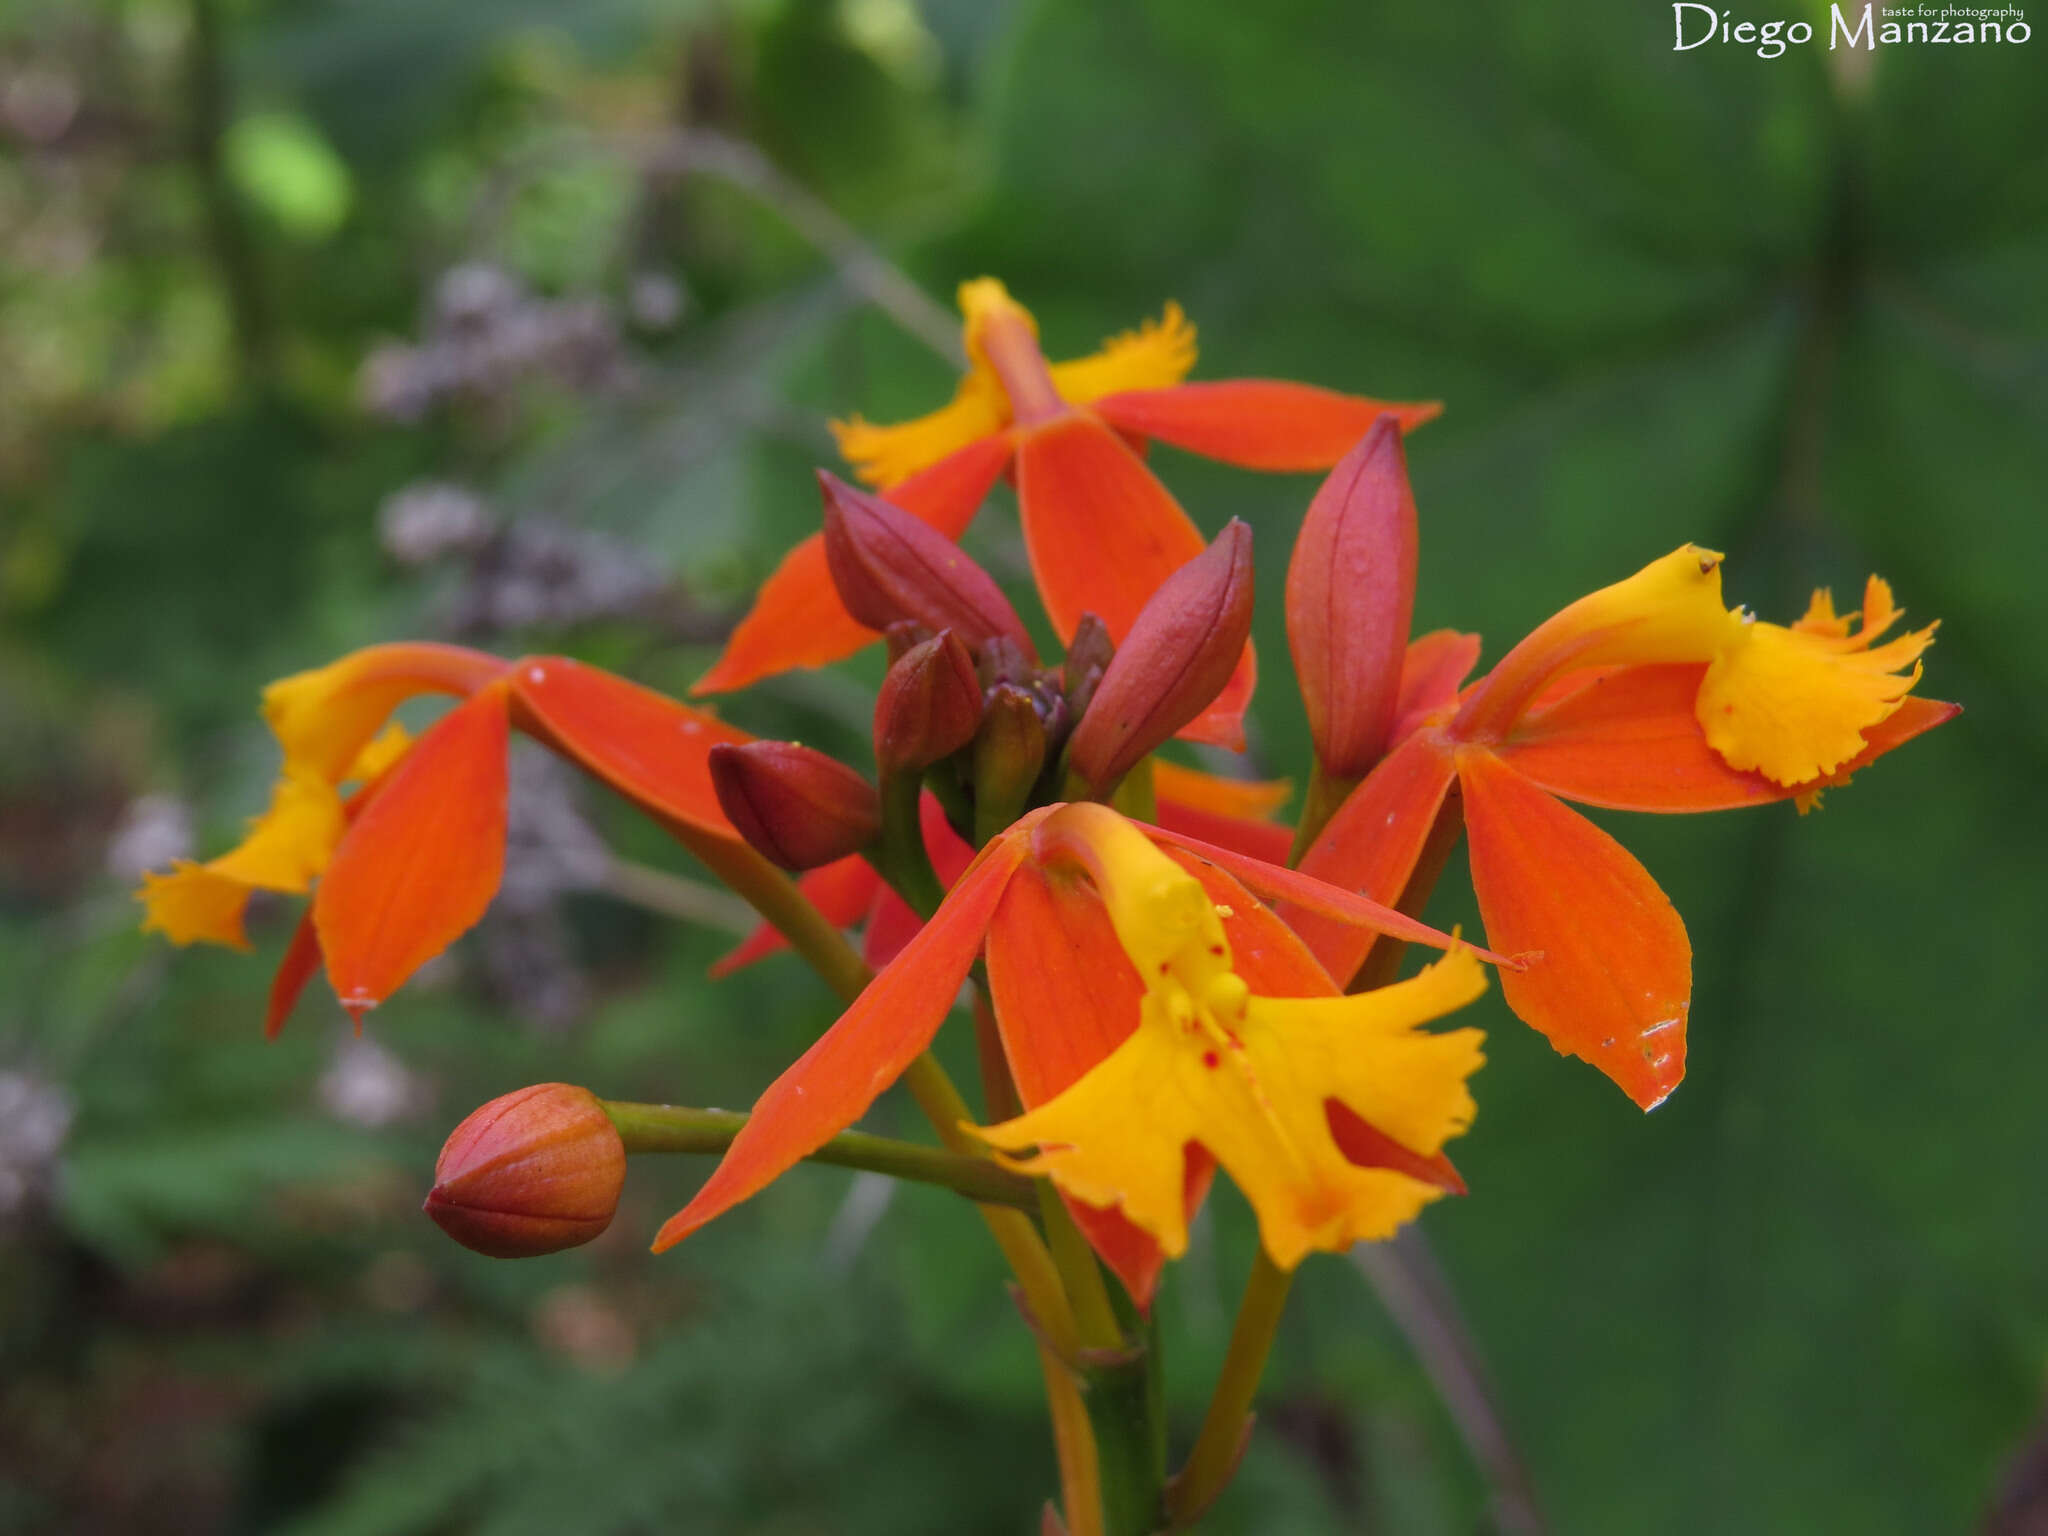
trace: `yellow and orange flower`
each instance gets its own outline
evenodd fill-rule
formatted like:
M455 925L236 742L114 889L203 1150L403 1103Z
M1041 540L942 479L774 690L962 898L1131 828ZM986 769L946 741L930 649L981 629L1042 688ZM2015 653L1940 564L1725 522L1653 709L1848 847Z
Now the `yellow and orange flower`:
M1953 717L1958 707L1912 696L1934 626L1883 639L1901 616L1884 581L1871 577L1859 614L1836 615L1828 592L1817 592L1806 616L1787 628L1723 606L1720 555L1689 545L1568 607L1533 631L1458 701L1451 698L1477 643L1437 642L1459 671L1437 677L1435 705L1404 706L1394 748L1342 805L1300 862L1303 872L1387 902L1404 891L1454 784L1460 788L1473 882L1490 944L1531 961L1502 979L1505 1001L1563 1052L1591 1061L1646 1109L1662 1101L1684 1076L1692 956L1682 920L1646 870L1613 838L1561 802L1654 813L1713 811L1794 798L1802 809L1874 758ZM1297 925L1335 978L1354 976L1372 940L1304 913Z
M1036 321L992 278L960 286L968 369L950 403L925 417L889 427L854 419L836 426L842 451L863 480L888 491L890 501L957 540L1003 472L1014 475L1033 574L1046 610L1062 640L1092 611L1119 643L1152 592L1205 547L1192 521L1141 461L1140 450L1153 439L1255 470L1303 471L1327 468L1344 455L1379 415L1392 411L1406 428L1437 415L1437 404L1391 404L1279 380L1183 383L1195 360L1194 329L1174 304L1159 322L1113 338L1092 357L1049 364L1039 347ZM799 545L772 574L697 692L730 690L789 667L826 665L876 638L848 614L832 585L820 538ZM1249 645L1232 684L1184 736L1241 747L1241 716L1253 686L1255 665Z
M264 714L284 752L284 765L272 805L238 848L214 860L144 877L145 924L181 944L202 941L245 947L243 912L254 890L315 894L273 982L267 1029L274 1035L322 960L337 996L359 1018L480 919L501 880L505 838L509 732L515 727L584 767L680 835L740 841L718 804L707 762L713 745L752 739L713 716L566 657L533 657L511 661L455 646L413 643L374 646L273 684L264 695ZM413 742L387 721L400 702L427 692L461 700ZM351 779L362 784L344 803L337 787Z
M1289 1268L1309 1251L1387 1235L1440 1193L1461 1188L1441 1149L1473 1116L1465 1080L1481 1061L1477 1031L1430 1035L1417 1027L1475 998L1485 986L1475 952L1401 914L1260 860L1125 819L1102 805L1072 804L1032 813L992 841L955 884L938 911L817 1044L766 1090L718 1169L655 1240L664 1249L759 1190L858 1117L931 1041L983 946L1003 1048L1027 1114L979 1133L995 1147L1038 1150L1021 1164L1059 1186L1091 1241L1142 1304L1149 1300L1161 1262L1184 1248L1186 1220L1219 1162L1254 1202L1268 1254ZM1415 980L1348 999L1270 907L1271 900L1454 952Z

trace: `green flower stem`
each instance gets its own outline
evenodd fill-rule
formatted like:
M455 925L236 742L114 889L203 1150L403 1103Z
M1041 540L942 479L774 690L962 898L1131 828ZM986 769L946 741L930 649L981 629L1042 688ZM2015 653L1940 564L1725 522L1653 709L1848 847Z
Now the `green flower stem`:
M1040 1181L1041 1218L1050 1251L1076 1315L1083 1355L1084 1405L1097 1449L1097 1464L1105 1536L1151 1536L1160 1526L1165 1477L1163 1423L1153 1389L1148 1332L1140 1326L1136 1340L1127 1336L1094 1253L1051 1183Z
M1314 763L1288 862L1291 867L1296 866L1361 779L1327 773L1319 757Z
M943 899L944 891L931 864L923 838L920 807L922 776L912 773L884 771L880 781L881 831L870 856L879 872L920 917L929 920Z
M808 1161L881 1173L897 1178L947 1188L978 1202L1036 1211L1039 1202L1038 1183L980 1156L971 1156L858 1132L844 1132L808 1155ZM601 1100L605 1112L619 1132L629 1154L672 1153L721 1153L727 1148L750 1117L737 1112Z
M1188 1530L1224 1489L1235 1472L1250 1426L1250 1409L1284 1309L1293 1276L1276 1267L1260 1247L1255 1255L1223 1366L1195 1444L1184 1467L1168 1486L1167 1498L1172 1531Z
M1142 1350L1088 1371L1083 1401L1098 1449L1098 1476L1106 1536L1151 1536L1162 1528L1165 1491L1165 1451L1153 1375Z

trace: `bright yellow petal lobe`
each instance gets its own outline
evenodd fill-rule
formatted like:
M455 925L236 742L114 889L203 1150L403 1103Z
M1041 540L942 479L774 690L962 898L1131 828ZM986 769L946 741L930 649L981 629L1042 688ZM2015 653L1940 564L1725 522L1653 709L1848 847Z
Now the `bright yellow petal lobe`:
M863 482L885 489L978 440L1021 422L1049 419L1065 405L1084 405L1110 393L1167 387L1182 382L1196 360L1195 331L1177 304L1168 303L1162 318L1111 338L1098 352L1078 360L1048 365L1038 350L1036 322L998 280L984 277L962 283L957 298L964 318L962 342L970 364L950 402L934 412L897 425L879 426L857 417L831 424L842 454Z
M1197 359L1196 330L1177 303L1168 302L1159 321L1145 321L1139 328L1113 336L1099 351L1085 358L1051 365L1051 373L1060 396L1070 404L1086 404L1107 395L1128 391L1166 388L1183 382Z
M249 833L238 847L202 865L180 860L170 874L146 874L140 896L145 906L144 929L162 931L175 943L209 942L246 949L243 915L250 892L257 889L291 893L304 892L325 866L345 827L340 800L333 787L305 769L288 767L265 814L251 820Z
M1429 1035L1416 1027L1475 999L1486 987L1482 968L1471 952L1459 949L1411 981L1360 996L1301 999L1256 998L1235 970L1223 927L1201 884L1153 846L1137 828L1103 807L1076 805L1057 811L1041 825L1040 857L1079 862L1101 896L1118 940L1147 985L1137 1030L1073 1086L1028 1114L978 1133L992 1145L1014 1154L1019 1169L1048 1176L1069 1194L1089 1204L1118 1207L1174 1257L1186 1249L1184 1160L1190 1142L1206 1147L1238 1183L1257 1211L1264 1246L1276 1264L1290 1269L1308 1252L1388 1236L1442 1191L1402 1173L1352 1164L1339 1150L1330 1131L1326 1101L1337 1099L1406 1146L1429 1155L1470 1123L1474 1109L1465 1081L1481 1062L1479 1031Z
M1865 750L1864 732L1893 714L1921 677L1921 655L1933 641L1935 625L1872 645L1902 617L1887 584L1873 576L1867 585L1861 614L1835 617L1826 593L1818 593L1806 617L1790 628L1754 621L1708 665L1695 708L1709 746L1734 768L1757 771L1785 786L1804 784L1830 774ZM1819 799L1802 797L1802 811ZM1860 616L1860 628L1852 635L1849 628Z
M412 737L402 724L392 720L377 737L361 750L344 776L345 780L366 784L378 778L398 761L412 745Z
M1782 786L1810 786L1860 754L1867 744L1863 733L1892 715L1920 679L1919 658L1932 642L1936 625L1873 644L1903 616L1886 581L1870 576L1859 613L1837 614L1830 591L1817 589L1804 616L1788 627L1766 623L1722 606L1719 554L1688 544L1623 581L1585 597L1545 622L1509 653L1463 705L1450 730L1465 741L1489 742L1503 739L1548 685L1570 671L1591 666L1707 663L1694 710L1707 744L1732 768L1761 773ZM1819 801L1811 791L1798 797L1803 811Z

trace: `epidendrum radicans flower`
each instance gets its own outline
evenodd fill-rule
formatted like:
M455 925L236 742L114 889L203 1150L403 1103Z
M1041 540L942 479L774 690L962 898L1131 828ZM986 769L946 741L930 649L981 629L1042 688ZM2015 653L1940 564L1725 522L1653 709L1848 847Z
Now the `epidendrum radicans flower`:
M1039 1150L1019 1165L1057 1184L1089 1238L1141 1304L1149 1302L1162 1260L1184 1250L1187 1218L1219 1161L1254 1203L1268 1255L1289 1268L1309 1251L1387 1235L1442 1192L1463 1190L1441 1149L1473 1116L1465 1080L1481 1063L1477 1030L1430 1034L1417 1027L1473 1000L1485 987L1475 952L1401 914L1257 859L1128 820L1106 806L1076 802L1031 813L989 843L954 885L937 912L822 1038L764 1092L718 1169L655 1240L663 1250L751 1195L856 1120L932 1040L983 946L1004 1053L1027 1114L979 1133L994 1147ZM1453 947L1444 960L1410 981L1347 998L1261 896L1407 940Z
M1385 412L1409 428L1438 414L1437 404L1394 404L1278 380L1183 383L1195 360L1194 329L1173 304L1160 321L1111 339L1098 353L1075 361L1049 364L1040 350L1036 320L993 278L963 283L959 295L969 367L950 403L927 416L894 426L874 426L858 418L836 425L842 451L861 478L951 540L959 537L1005 470L1014 478L1034 581L1058 635L1070 639L1086 613L1095 615L1119 644L1151 594L1205 545L1194 524L1139 456L1152 439L1248 468L1289 472L1329 468ZM777 671L838 661L877 636L846 608L829 575L823 539L814 535L784 558L697 692L731 690ZM1241 749L1243 715L1256 668L1248 646L1233 681L1183 735Z
M323 962L338 999L359 1018L479 920L501 880L505 842L509 733L514 727L583 766L686 840L740 841L717 801L707 765L711 746L753 739L714 717L600 670L557 655L509 661L465 648L429 643L375 645L269 686L263 714L283 750L284 763L271 806L236 849L203 865L186 862L144 880L145 924L181 944L202 941L246 948L243 913L255 890L300 894L318 885L273 983L266 1029L280 1030L306 981ZM386 722L400 703L418 694L451 694L461 701L413 742Z
M1958 707L1910 695L1935 626L1881 639L1900 619L1888 585L1872 576L1859 613L1837 615L1825 590L1789 628L1723 606L1720 554L1687 544L1627 579L1577 601L1537 628L1475 685L1458 691L1479 650L1476 636L1434 635L1436 699L1403 709L1392 750L1352 791L1301 860L1302 871L1389 903L1406 890L1456 787L1469 840L1473 883L1489 944L1529 960L1502 978L1505 1001L1563 1052L1589 1060L1646 1109L1662 1101L1684 1076L1692 955L1682 920L1646 869L1613 838L1561 802L1648 812L1707 812L1794 798L1803 810L1868 762L1956 715ZM1355 976L1373 940L1302 913L1297 926L1339 981Z

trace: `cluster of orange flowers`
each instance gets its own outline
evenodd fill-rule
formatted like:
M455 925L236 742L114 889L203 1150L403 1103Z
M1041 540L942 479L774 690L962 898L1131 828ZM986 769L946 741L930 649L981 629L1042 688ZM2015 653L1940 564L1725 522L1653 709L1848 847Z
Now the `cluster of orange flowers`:
M874 777L794 744L757 741L707 712L558 656L509 661L429 643L377 646L272 685L263 708L285 757L273 805L232 853L148 879L148 922L176 940L243 944L242 909L254 889L313 894L273 988L272 1032L317 969L358 1019L480 918L502 873L509 730L566 755L672 831L771 919L721 970L855 927L874 978L810 1050L767 1088L712 1176L655 1239L665 1249L846 1131L923 1054L973 973L992 1013L983 1123L942 1135L1056 1189L1079 1228L1142 1309L1219 1164L1249 1197L1272 1265L1386 1235L1461 1182L1443 1147L1471 1122L1480 1033L1425 1028L1480 996L1493 969L1513 1013L1651 1108L1683 1079L1692 980L1684 923L1640 862L1566 802L1633 811L1708 812L1792 798L1803 811L1865 764L1956 713L1912 694L1934 626L1900 633L1890 588L1872 576L1857 610L1838 614L1825 591L1788 627L1724 605L1721 555L1689 544L1560 609L1473 681L1478 635L1410 632L1419 535L1402 438L1438 411L1275 381L1188 382L1195 336L1178 309L1076 362L1047 363L1032 318L992 279L962 286L968 370L949 404L911 423L836 425L842 452L869 492L822 474L824 526L778 567L697 692L719 692L885 641L892 660L876 706ZM1242 750L1242 716L1254 687L1252 540L1240 523L1208 542L1145 462L1153 440L1259 471L1329 471L1303 518L1286 581L1286 632L1317 755L1297 826L1275 821L1289 786L1210 775L1154 756L1172 737ZM1014 485L1036 590L1065 654L1047 662L1000 588L955 542L1003 476ZM1469 947L1414 919L1462 831L1489 949ZM459 701L415 741L387 722L399 702L425 692ZM1391 979L1408 941L1446 951L1412 979ZM561 1246L499 1232L497 1252Z

